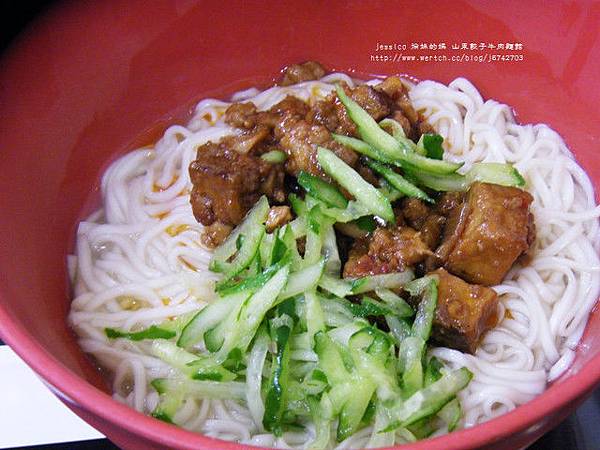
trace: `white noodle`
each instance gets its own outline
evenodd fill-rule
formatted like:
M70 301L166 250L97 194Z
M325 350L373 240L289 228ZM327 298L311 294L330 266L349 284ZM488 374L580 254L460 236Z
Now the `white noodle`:
M465 161L465 169L477 161L514 163L523 175L534 198L533 211L538 232L532 260L526 268L512 268L504 282L495 288L500 295L499 325L487 334L475 356L442 347L430 351L451 367L467 366L474 374L473 382L459 395L465 413L462 425L469 427L498 416L532 399L568 368L600 288L600 262L597 255L600 207L595 204L593 186L558 135L545 125L517 125L509 107L492 100L484 101L474 85L461 77L446 86L429 80L414 85L406 80L413 104L446 139L447 159ZM203 227L194 219L189 202L191 184L187 169L199 146L234 132L221 120L228 103L207 98L198 104L188 126L171 126L153 148L134 150L113 163L102 177L102 208L78 226L76 255L69 256L68 265L75 295L68 320L80 337L80 346L113 373L114 398L148 414L159 401L149 383L155 378L174 376L174 371L152 355L148 343L106 339L104 327L136 330L200 308L213 299L212 286L216 277L207 270L210 252L199 242ZM314 436L314 426L308 423L304 432L285 433L280 439L260 430L260 409L226 401L188 398L173 419L182 427L211 436L256 445L303 449ZM310 102L328 95L336 81L357 83L346 75L333 73L320 80L259 91L253 88L234 94L235 101L253 101L259 109L267 109L290 94ZM337 446L341 449L406 442L399 432L378 436L367 426ZM315 360L313 352L296 352L295 358L310 361Z

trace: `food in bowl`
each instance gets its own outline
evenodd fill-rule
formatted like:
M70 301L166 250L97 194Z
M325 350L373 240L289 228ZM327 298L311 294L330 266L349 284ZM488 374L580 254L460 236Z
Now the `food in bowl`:
M598 293L600 267L595 249L598 226L592 186L558 135L545 125L517 125L508 106L484 99L465 78L446 86L430 81L416 83L396 76L363 82L338 73L327 74L317 62L289 66L280 84L261 92L254 88L235 94L231 103L209 99L199 102L187 127L172 125L154 146L132 151L112 164L102 178L103 207L78 226L76 254L69 259L75 296L69 317L83 348L110 372L115 398L145 413L207 435L257 445L281 447L350 448L399 444L479 424L530 400L568 367Z

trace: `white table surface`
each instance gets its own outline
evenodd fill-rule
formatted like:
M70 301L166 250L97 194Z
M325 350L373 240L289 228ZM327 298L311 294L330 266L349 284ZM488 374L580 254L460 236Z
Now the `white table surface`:
M0 345L0 448L9 448L66 442L105 438L102 434L80 419L57 399L30 368L6 345Z

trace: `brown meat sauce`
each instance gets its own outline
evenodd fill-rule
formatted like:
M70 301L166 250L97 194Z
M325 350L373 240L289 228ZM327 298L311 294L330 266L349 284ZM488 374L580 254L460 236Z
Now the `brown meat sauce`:
M476 182L468 192L431 193L436 203L430 204L414 198L406 198L394 203L396 225L380 226L368 234L353 224L338 224L337 231L346 237L338 238L343 264L343 276L349 278L403 271L410 267L419 275L433 273L439 277L438 302L432 335L435 343L473 353L485 332L496 325L497 295L489 286L499 284L516 261L522 262L535 238L535 226L529 208L533 198L524 190ZM267 222L268 233L293 219L292 211L285 203L288 193L297 188L294 179L302 170L332 182L319 166L317 159L317 145L329 148L370 183L378 186L378 177L362 163L357 153L333 140L331 132L358 137L357 130L336 95L332 93L324 99L307 102L289 95L266 111L259 111L252 102L233 103L226 109L223 120L237 131L234 135L201 146L189 168L193 188L190 199L195 217L206 226L202 241L209 247L216 247L262 195L267 195L272 206ZM342 83L343 90L377 121L387 117L397 120L409 138L416 142L422 134L434 132L428 123L421 118L410 102L407 89L399 78L391 76L374 87L363 85L352 88ZM280 84L284 86L321 78L326 72L320 64L311 61L287 67ZM285 152L287 159L282 163L265 162L260 155L275 149ZM299 249L303 254L303 243L298 241Z

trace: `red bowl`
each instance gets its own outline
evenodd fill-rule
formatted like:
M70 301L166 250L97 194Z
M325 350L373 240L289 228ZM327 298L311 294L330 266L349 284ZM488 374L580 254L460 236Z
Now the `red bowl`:
M488 96L513 106L522 122L546 122L563 136L598 188L600 184L600 165L596 163L599 144L600 90L600 5L566 1L545 6L543 2L475 2L471 1L383 3L343 2L273 2L268 6L239 1L202 3L140 0L125 2L74 2L57 7L31 27L5 55L0 66L0 197L2 204L0 268L0 334L69 407L119 445L128 448L240 449L238 444L210 439L146 417L112 400L108 388L79 347L65 320L70 301L65 260L72 246L76 223L98 189L99 174L116 155L142 143L154 141L168 123L184 120L192 104L206 96L221 96L255 84L266 86L285 64L316 58L331 69L366 74L408 73L418 77L448 82L459 75L468 77ZM487 448L517 448L529 444L572 411L600 381L600 314L597 307L591 316L572 367L541 396L510 413L482 425L408 447L416 449ZM523 61L469 62L401 61L403 55L479 55L512 52L494 49L455 51L450 44L522 43ZM384 53L397 61L377 61L376 43L394 44L401 49ZM411 43L446 43L447 49L411 51Z

